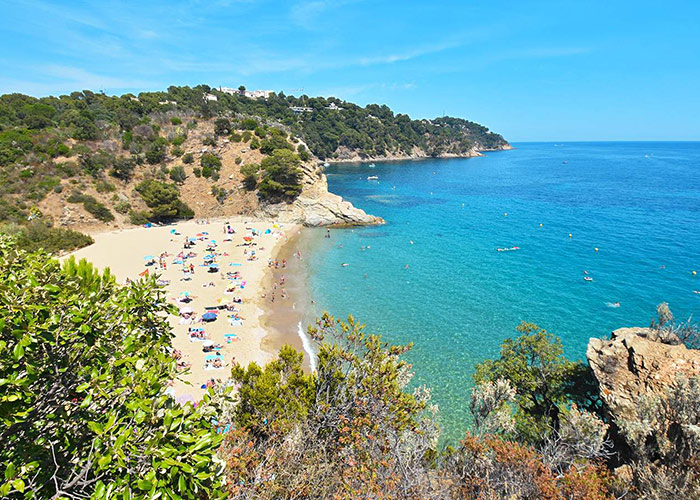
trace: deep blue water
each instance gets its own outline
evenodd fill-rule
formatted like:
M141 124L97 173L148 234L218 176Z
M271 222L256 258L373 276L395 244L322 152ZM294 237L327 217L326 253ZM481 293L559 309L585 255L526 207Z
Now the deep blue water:
M310 290L318 308L340 317L351 313L392 343L416 343L409 357L416 374L415 380L432 388L447 436L458 437L468 425L468 402L475 363L497 355L500 343L505 337L517 335L514 329L522 320L536 323L561 337L568 357L583 360L588 338L603 336L622 326L648 325L658 303L666 300L679 320L700 313L700 269L700 143L518 143L512 151L490 153L480 158L377 163L374 169L365 164L331 166L327 171L330 189L370 213L386 218L386 226L332 231L332 239L323 238L324 230L309 232L305 245L310 249ZM520 246L520 251L496 252L498 247ZM584 282L584 269L595 281ZM367 181L369 175L378 175L380 181ZM620 301L620 308L608 306Z

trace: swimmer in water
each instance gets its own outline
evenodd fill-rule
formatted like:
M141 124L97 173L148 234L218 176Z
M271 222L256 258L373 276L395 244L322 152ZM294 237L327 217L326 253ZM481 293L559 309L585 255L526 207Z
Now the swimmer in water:
M412 240L410 240L410 244L413 245L414 243L414 241Z
M341 265L342 267L346 267L350 265L347 263L342 263Z
M409 264L407 264L404 266L404 270L408 270L409 268Z

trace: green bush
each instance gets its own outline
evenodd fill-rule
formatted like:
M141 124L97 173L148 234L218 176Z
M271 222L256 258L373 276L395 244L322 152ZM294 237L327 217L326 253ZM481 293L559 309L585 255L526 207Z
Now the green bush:
M141 225L145 224L149 222L149 213L145 211L137 211L131 210L129 213L129 218L131 223L135 225Z
M194 211L179 198L179 191L176 185L165 183L151 179L143 181L136 186L136 190L142 197L147 205L151 210L149 217L152 220L170 220L178 218L188 218L194 216Z
M217 141L215 137L207 136L202 141L202 143L203 145L215 147L217 145Z
M216 119L214 124L215 130L215 134L221 136L229 134L232 128L230 121L226 118L222 117Z
M174 146L171 150L171 154L175 157L179 157L183 155L184 154L184 150L181 148L177 146Z
M175 166L170 170L169 175L170 179L177 183L183 183L186 179L186 174L183 166Z
M119 157L114 160L114 162L110 171L110 175L124 181L128 181L131 177L135 168L136 162L134 158L130 157Z
M260 147L260 143L257 137L253 137L250 143L250 148L253 150L255 150L259 148Z
M119 201L114 205L114 209L117 213L125 215L126 214L131 210L131 206L129 202L125 200L121 201Z
M85 261L66 260L63 265L43 252L28 254L4 237L0 241L0 280L3 284L3 303L12 306L0 308L3 354L0 364L0 378L3 382L3 446L0 451L3 474L0 484L0 498L222 498L224 485L223 470L214 453L223 439L212 426L211 416L219 412L206 395L200 405L180 405L166 393L171 380L177 377L176 361L170 353L173 334L166 317L173 312L153 279L139 280L128 286L118 286L107 269L101 273Z
M257 164L248 164L241 167L240 171L244 176L243 183L246 189L250 191L254 190L257 186L258 178L258 173L260 166Z
M242 135L242 141L245 142L249 142L251 139L253 137L251 132L249 131L245 131Z
M183 144L187 138L187 136L185 135L178 135L172 139L171 144L175 146L179 146Z
M229 136L229 140L232 142L238 143L241 142L242 136L241 134L234 132Z
M88 235L65 228L60 228L50 227L40 221L35 221L26 225L10 224L0 226L0 233L10 235L14 237L18 248L31 252L42 249L50 253L56 253L78 249L94 243L94 240Z
M220 158L213 154L209 153L204 153L200 160L200 164L202 168L202 175L206 178L211 178L218 174L222 164Z
M185 153L182 157L182 159L183 163L188 164L192 164L194 161L194 157L192 153Z
M195 177L199 178L202 176L202 172L200 168L196 167L194 168L193 169L193 173L195 176Z
M174 125L178 125L182 124L182 122L181 118L177 117L171 117L170 120L171 124Z
M161 137L159 137L154 140L146 153L146 161L150 164L157 164L162 162L166 159L167 147L168 143L166 139Z
M255 130L258 126L258 121L252 118L247 118L242 120L240 125L241 129L249 131Z
M103 179L97 179L94 184L96 189L98 193L104 193L113 192L117 189L114 185L107 181Z
M263 199L276 201L284 199L295 198L301 191L301 183L300 185L301 172L299 168L301 162L298 156L293 152L287 149L276 149L272 155L263 159L260 166L263 171L262 178L258 187L258 191Z
M84 208L97 219L103 222L110 222L114 220L114 216L108 208L93 197L89 195L86 195L76 191L75 191L66 199L70 203L82 203Z

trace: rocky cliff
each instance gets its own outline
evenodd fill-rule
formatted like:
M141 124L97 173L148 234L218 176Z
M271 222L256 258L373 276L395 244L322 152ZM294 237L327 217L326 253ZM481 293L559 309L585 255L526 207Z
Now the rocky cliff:
M303 224L308 226L347 225L364 225L383 224L384 220L366 213L341 197L328 191L327 179L321 168L305 164L302 168L303 176L302 181L303 189L301 194L290 204L283 203L271 205L262 205L259 211L263 216L274 217L284 222L291 222Z
M660 341L657 330L646 328L623 328L614 331L609 340L593 338L589 341L586 355L600 388L600 394L612 418L616 421L623 420L635 415L636 407L641 397L665 397L667 389L679 374L688 378L700 376L700 351L687 349L683 344L669 345Z

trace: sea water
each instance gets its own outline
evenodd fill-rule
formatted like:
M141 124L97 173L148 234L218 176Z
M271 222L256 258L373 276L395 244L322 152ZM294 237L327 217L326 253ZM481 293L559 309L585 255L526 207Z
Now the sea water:
M408 357L415 373L414 383L428 385L440 409L443 432L451 439L459 438L469 424L468 405L475 364L498 355L502 340L517 335L515 328L522 321L535 323L560 337L568 357L583 360L589 338L605 336L618 327L648 325L658 303L667 301L678 320L700 314L700 254L700 143L515 143L515 149L469 159L437 159L369 164L345 164L328 167L329 189L369 213L385 218L385 226L335 230L325 239L325 230L310 230L304 242L310 292L318 312L325 310L341 318L350 313L387 341L400 344L415 343ZM496 249L514 247L519 250L500 252Z

